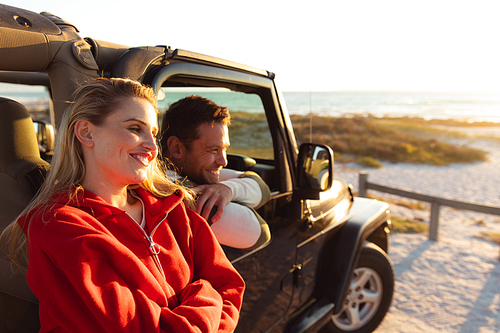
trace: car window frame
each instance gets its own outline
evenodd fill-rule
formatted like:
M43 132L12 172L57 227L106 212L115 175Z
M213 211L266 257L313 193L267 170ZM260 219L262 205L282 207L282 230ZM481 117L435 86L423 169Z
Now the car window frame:
M296 152L290 151L290 147L294 147L296 145L290 145L287 140L289 136L285 131L285 124L281 114L281 109L277 102L276 90L272 79L263 76L232 70L199 64L182 62L184 63L173 63L167 64L158 69L150 82L144 82L149 84L158 95L158 92L165 83L182 85L197 84L202 84L207 86L228 88L235 91L248 92L252 91L258 94L262 101L273 143L274 159L274 166L279 177L278 190L280 194L292 192L295 184L295 178L291 171L295 169L293 163Z

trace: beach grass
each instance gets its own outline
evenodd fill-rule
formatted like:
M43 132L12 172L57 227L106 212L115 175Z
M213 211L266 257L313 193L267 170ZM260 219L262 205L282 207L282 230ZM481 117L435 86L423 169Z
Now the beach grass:
M366 167L374 168L378 168L382 167L382 165L379 161L374 158L370 156L361 156L363 157L356 158L355 161L357 164Z
M417 221L412 219L396 216L391 216L391 220L392 224L391 229L391 233L427 233L429 229L429 225L423 222Z
M489 241L491 241L495 243L500 245L500 233L496 232L490 232L484 231L474 237L482 239Z
M326 144L334 150L336 162L354 162L365 167L380 168L383 162L421 164L443 166L447 166L454 163L473 163L487 160L487 152L467 146L468 136L462 132L450 128L473 126L490 126L499 124L483 123L470 123L453 120L425 120L421 118L411 118L407 117L395 118L380 118L369 116L359 116L339 117L291 115L291 119L298 144L305 142L311 142ZM272 140L266 119L260 114L245 112L231 112L232 122L230 129L231 144L229 152L255 157L272 159L273 153Z
M377 161L400 163L425 164L443 166L447 166L453 163L470 163L488 160L485 151L462 145L450 143L450 138L465 138L462 133L440 128L419 118L378 118L369 116L335 117L314 116L314 117L294 115L292 119L297 140L303 142L311 141L310 123L312 120L312 141L329 145L339 155L347 155L364 158L369 157Z
M430 207L428 203L416 200L398 199L391 199L390 197L384 196L384 197L371 194L368 195L369 198L400 206L415 210L426 210L430 209Z
M231 126L229 127L230 147L228 152L234 154L239 154L254 157L269 159L273 159L273 142L266 118L259 114L247 112L231 112Z
M376 122L381 125L401 130L424 137L433 137L445 140L466 139L471 137L470 135L459 130L463 128L478 128L499 127L499 123L483 122L470 122L451 119L434 119L426 120L422 118L399 117L389 118L376 118ZM498 136L483 134L479 133L474 135L474 138L488 139L500 141L500 137Z

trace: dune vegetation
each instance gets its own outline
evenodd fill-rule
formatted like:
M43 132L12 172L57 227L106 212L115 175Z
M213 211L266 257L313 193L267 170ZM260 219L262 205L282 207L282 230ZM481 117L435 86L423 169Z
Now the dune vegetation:
M313 116L312 121L312 141L329 145L336 154L336 159L343 161L353 161L368 166L378 167L381 161L385 162L439 165L449 165L453 163L470 163L487 160L487 155L485 151L473 148L463 144L452 144L451 140L464 142L465 134L457 131L452 131L436 125L442 125L442 122L431 122L418 118L381 118L358 116L337 118L331 117ZM291 116L298 142L304 142L311 141L311 132L310 128L311 116ZM458 122L450 121L455 126L459 126Z
M291 118L298 143L305 142L315 142L329 145L335 151L335 161L340 162L355 162L366 167L381 167L383 162L421 164L445 166L455 163L473 163L487 160L487 152L467 146L467 135L457 130L450 130L455 127L474 126L487 126L492 124L484 123L476 123L472 124L451 120L433 120L429 121L419 118L378 118L369 116L337 117L291 115ZM261 115L245 112L232 112L232 124L230 128L231 147L229 152L272 159L272 143L266 119Z
M412 219L395 216L391 216L391 233L395 233L399 232L404 233L428 233L429 228L428 224L423 222L414 220Z

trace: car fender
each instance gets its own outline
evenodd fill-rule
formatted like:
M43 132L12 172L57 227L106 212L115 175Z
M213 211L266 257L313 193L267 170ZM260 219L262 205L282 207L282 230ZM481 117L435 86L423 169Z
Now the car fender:
M358 261L363 243L368 240L373 242L387 252L388 248L388 239L387 234L390 222L388 218L388 204L376 200L356 197L352 206L345 219L345 223L328 237L324 248L321 257L318 275L318 286L317 290L327 290L327 296L335 305L333 312L336 314L342 308L341 303L347 292L353 271Z

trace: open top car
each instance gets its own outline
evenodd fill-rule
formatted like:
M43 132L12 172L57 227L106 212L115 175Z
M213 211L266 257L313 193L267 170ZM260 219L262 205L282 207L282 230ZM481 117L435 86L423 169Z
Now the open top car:
M348 184L334 177L333 151L327 146L311 143L297 143L284 99L275 84L275 73L167 46L133 47L80 37L75 26L60 18L45 12L40 14L0 4L0 82L47 87L50 97L49 109L45 115L34 120L24 106L7 98L0 99L0 225L2 229L16 217L36 193L50 167L50 159L58 124L71 99L71 95L78 86L99 76L130 78L151 86L157 94L160 111L164 111L170 103L190 94L201 95L229 108L233 121L230 129L231 145L228 151L228 169L257 172L272 190L271 200L257 211L270 226L271 240L258 248L245 250L224 247L225 253L245 280L247 286L237 332L314 332L321 329L331 332L372 332L382 320L391 304L394 285L394 272L388 256L390 223L387 202L355 197ZM0 332L36 332L39 328L37 300L28 287L24 274L3 258L0 262Z

